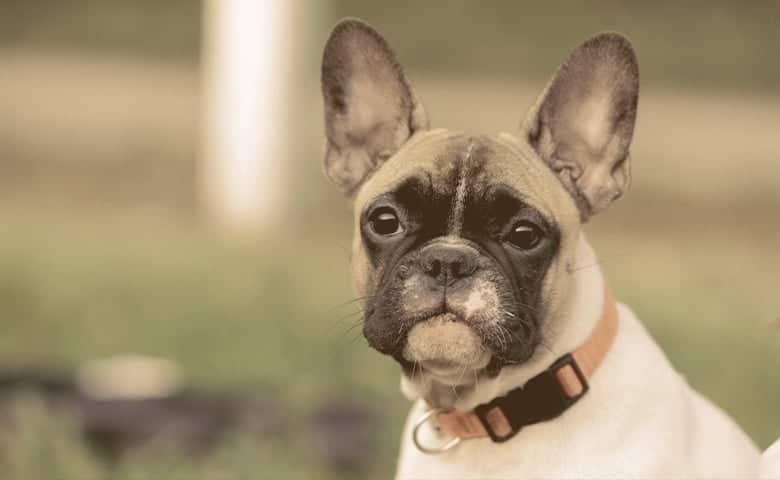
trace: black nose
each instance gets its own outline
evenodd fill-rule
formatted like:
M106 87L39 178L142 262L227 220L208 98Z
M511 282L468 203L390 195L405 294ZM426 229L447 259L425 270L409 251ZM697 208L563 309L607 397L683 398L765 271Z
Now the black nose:
M444 243L436 243L424 247L420 253L420 265L426 274L437 281L441 285L450 285L459 279L472 275L476 271L478 260L478 252L473 248L467 245Z

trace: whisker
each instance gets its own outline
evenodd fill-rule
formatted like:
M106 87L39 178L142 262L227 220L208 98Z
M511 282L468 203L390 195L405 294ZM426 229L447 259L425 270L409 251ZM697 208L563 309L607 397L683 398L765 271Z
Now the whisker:
M354 329L358 327L363 325L363 323L364 323L362 318L360 318L351 325L344 333L344 334L352 332Z
M594 263L577 266L567 267L567 271L571 274L583 270L591 268L602 265L608 261L610 262L614 261L617 257L610 257L607 259L599 259Z
M356 329L362 325L362 319L357 320L345 330L339 334L337 338L334 339L335 345L338 347L344 346L345 344L354 343L355 339L353 334L356 332ZM363 332L358 328L357 333L358 337ZM350 340L345 342L345 338L348 338L349 336Z
M349 342L348 341L348 345L352 345L358 340L364 338L363 334L362 329L356 329L357 326L362 325L362 321L354 325L350 328L348 332L345 332L345 336L348 333L352 332L352 336ZM342 337L343 339L343 334Z
M525 309L530 312L534 314L538 314L535 308L531 306L518 301L513 302L518 306Z
M347 306L351 305L357 302L368 300L373 300L374 296L372 295L365 296L359 296L341 303L335 305L326 309L325 311L328 312Z
M335 324L339 323L340 322L356 315L365 313L363 309L359 308L358 310L347 313L330 320L330 323Z
M510 342L509 343L510 337L508 337L509 332L506 327L502 326L500 326L499 330L498 330L502 337L502 338L504 345L504 349L508 347Z
M332 330L340 328L345 321L364 323L364 312L362 309L357 311L349 313L327 323L327 327L325 328L324 333L330 333Z

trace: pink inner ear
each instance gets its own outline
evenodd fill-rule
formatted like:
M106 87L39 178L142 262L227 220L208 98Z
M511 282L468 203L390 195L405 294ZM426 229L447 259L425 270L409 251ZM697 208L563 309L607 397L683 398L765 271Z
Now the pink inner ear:
M596 155L601 154L612 136L611 105L611 99L608 92L601 92L592 95L582 102L573 114L569 118L568 122L576 133L582 140L589 151Z
M347 92L348 98L348 106L345 118L342 120L347 128L350 138L361 138L367 140L372 136L383 134L382 130L389 130L394 133L385 139L375 139L389 144L381 146L384 150L396 148L395 129L401 129L408 132L408 128L403 120L405 115L400 100L400 94L391 93L396 89L377 82L370 74L362 74L356 76L349 84Z

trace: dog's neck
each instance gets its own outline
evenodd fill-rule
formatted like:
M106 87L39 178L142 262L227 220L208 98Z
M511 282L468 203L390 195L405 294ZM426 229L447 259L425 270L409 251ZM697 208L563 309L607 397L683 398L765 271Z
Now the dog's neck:
M546 369L559 357L576 349L590 336L602 314L604 293L604 280L593 251L582 232L578 241L574 262L561 268L566 268L565 275L569 275L568 289L557 307L545 320L543 341L531 358L521 365L504 367L494 378L483 375L472 377L475 381L457 386L439 384L434 379L426 382L412 381L404 374L401 379L401 391L411 400L422 398L432 404L442 408L450 408L465 412L473 410L476 406L487 402L525 384L529 380ZM464 374L464 380L468 379L468 374Z

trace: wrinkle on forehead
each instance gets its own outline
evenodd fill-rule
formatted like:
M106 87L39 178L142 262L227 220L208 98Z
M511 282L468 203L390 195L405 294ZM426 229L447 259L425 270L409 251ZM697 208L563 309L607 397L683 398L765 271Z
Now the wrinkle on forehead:
M448 177L457 166L457 158L466 148L469 138L463 134L442 129L418 132L370 178L366 181L359 191L355 201L356 214L360 215L360 210L379 196L393 190L402 182L409 178L427 174L433 181L433 187L441 187L439 179Z
M400 150L361 187L355 202L356 215L377 197L395 189L402 182L414 176L431 178L433 189L453 196L450 230L457 232L462 215L458 206L459 200L465 202L469 193L486 189L490 184L502 183L515 189L526 203L540 211L548 219L570 225L579 224L579 214L575 203L548 165L544 163L527 143L508 133L502 133L496 136L483 135L472 137L462 133L439 129L417 132ZM457 195L458 187L463 184L463 196Z
M575 203L556 175L543 160L539 158L530 145L507 133L501 133L495 137L490 137L486 139L494 148L491 157L486 166L488 174L492 179L500 179L504 183L512 187L522 196L524 201L541 212L547 218L566 225L579 225L579 212Z

